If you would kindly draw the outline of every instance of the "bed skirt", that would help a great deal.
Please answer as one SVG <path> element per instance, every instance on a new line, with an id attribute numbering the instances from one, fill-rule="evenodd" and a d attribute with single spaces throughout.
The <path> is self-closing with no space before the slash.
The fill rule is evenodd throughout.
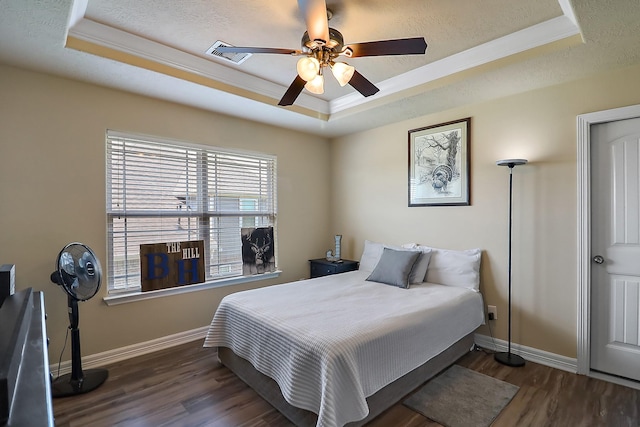
<path id="1" fill-rule="evenodd" d="M 346 424 L 349 427 L 355 427 L 364 425 L 401 400 L 412 391 L 451 365 L 470 350 L 474 343 L 474 333 L 472 332 L 455 343 L 441 353 L 417 368 L 384 387 L 366 399 L 369 410 L 369 414 L 364 419 Z M 259 372 L 246 360 L 238 356 L 229 349 L 221 346 L 218 350 L 218 356 L 221 362 L 262 397 L 298 427 L 312 427 L 316 425 L 317 417 L 315 413 L 296 407 L 288 403 L 281 394 L 278 384 L 272 379 Z"/>

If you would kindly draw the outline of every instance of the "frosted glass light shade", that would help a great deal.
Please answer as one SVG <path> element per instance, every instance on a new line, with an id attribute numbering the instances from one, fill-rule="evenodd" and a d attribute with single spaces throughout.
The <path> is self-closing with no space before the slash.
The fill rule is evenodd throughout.
<path id="1" fill-rule="evenodd" d="M 334 76 L 341 86 L 345 86 L 350 80 L 353 76 L 355 69 L 354 67 L 347 64 L 347 63 L 338 62 L 331 65 L 331 69 Z"/>
<path id="2" fill-rule="evenodd" d="M 318 74 L 314 77 L 314 78 L 306 83 L 304 87 L 309 91 L 316 94 L 323 94 L 324 92 L 324 79 L 322 75 Z"/>
<path id="3" fill-rule="evenodd" d="M 297 63 L 297 71 L 299 76 L 307 82 L 315 78 L 318 74 L 320 67 L 319 61 L 313 57 L 302 57 Z"/>

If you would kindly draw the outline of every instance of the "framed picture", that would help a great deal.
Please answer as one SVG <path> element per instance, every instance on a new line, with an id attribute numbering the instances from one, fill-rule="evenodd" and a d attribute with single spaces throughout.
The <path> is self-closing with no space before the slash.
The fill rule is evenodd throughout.
<path id="1" fill-rule="evenodd" d="M 251 227 L 249 228 L 241 228 L 242 251 L 243 267 L 243 275 L 247 276 L 272 272 L 276 270 L 275 265 L 274 233 L 273 227 L 263 227 L 255 228 Z"/>
<path id="2" fill-rule="evenodd" d="M 461 206 L 470 205 L 470 184 L 469 180 L 470 164 L 469 159 L 470 125 L 471 118 L 463 119 L 408 131 L 408 207 L 425 206 Z"/>

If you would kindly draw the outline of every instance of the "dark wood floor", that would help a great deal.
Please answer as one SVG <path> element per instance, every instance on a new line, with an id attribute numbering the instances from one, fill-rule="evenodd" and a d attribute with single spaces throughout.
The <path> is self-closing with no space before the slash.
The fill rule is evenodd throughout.
<path id="1" fill-rule="evenodd" d="M 53 400 L 56 426 L 205 426 L 228 427 L 293 426 L 288 421 L 233 374 L 218 362 L 214 349 L 203 348 L 201 340 L 107 366 L 110 378 L 99 389 L 83 395 Z M 463 357 L 458 364 L 519 386 L 520 390 L 496 420 L 493 426 L 616 426 L 640 427 L 640 391 L 569 373 L 529 362 L 522 368 L 509 368 L 494 361 L 492 356 L 477 350 Z M 369 424 L 370 427 L 436 427 L 440 425 L 416 413 L 401 404 L 397 404 Z"/>

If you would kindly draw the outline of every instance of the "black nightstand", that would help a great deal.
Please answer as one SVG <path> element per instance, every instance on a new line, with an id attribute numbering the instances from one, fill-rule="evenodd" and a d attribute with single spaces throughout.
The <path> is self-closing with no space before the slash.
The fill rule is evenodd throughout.
<path id="1" fill-rule="evenodd" d="M 309 260 L 310 264 L 310 276 L 313 278 L 347 272 L 357 270 L 359 265 L 359 261 L 347 260 L 343 260 L 336 262 L 329 261 L 324 258 L 316 259 Z"/>

